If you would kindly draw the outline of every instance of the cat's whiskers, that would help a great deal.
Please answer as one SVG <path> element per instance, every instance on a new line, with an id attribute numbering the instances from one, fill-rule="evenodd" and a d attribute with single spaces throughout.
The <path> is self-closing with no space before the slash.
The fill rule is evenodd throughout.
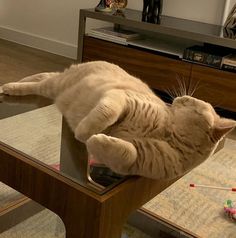
<path id="1" fill-rule="evenodd" d="M 200 80 L 198 81 L 196 81 L 193 85 L 192 81 L 190 82 L 187 95 L 191 96 L 192 97 L 197 90 L 201 87 L 203 86 L 201 85 L 200 84 Z"/>
<path id="2" fill-rule="evenodd" d="M 194 82 L 194 84 L 191 80 L 188 87 L 187 88 L 186 81 L 183 79 L 185 78 L 178 75 L 176 78 L 177 82 L 177 85 L 176 85 L 171 88 L 167 88 L 165 91 L 173 100 L 177 97 L 182 97 L 180 96 L 188 95 L 192 97 L 194 96 L 195 92 L 204 86 L 203 84 L 199 84 L 202 82 L 199 80 Z"/>
<path id="3" fill-rule="evenodd" d="M 186 83 L 184 79 L 185 78 L 178 75 L 176 78 L 177 82 L 177 85 L 167 89 L 165 91 L 173 100 L 177 97 L 182 97 L 180 96 L 188 95 L 187 92 L 187 88 Z"/>
<path id="4" fill-rule="evenodd" d="M 166 88 L 168 89 L 164 90 L 171 98 L 173 101 L 175 99 L 175 95 L 174 94 L 170 88 Z"/>
<path id="5" fill-rule="evenodd" d="M 177 96 L 182 96 L 187 95 L 187 89 L 185 81 L 183 75 L 182 77 L 179 75 L 177 75 L 177 79 L 176 77 L 178 85 L 180 92 L 179 90 L 179 95 Z"/>
<path id="6" fill-rule="evenodd" d="M 192 81 L 191 81 L 189 86 L 187 95 L 191 96 L 192 97 L 193 97 L 195 92 L 201 88 L 209 86 L 206 84 L 201 84 L 201 81 L 199 80 L 197 81 L 193 84 Z M 219 108 L 223 103 L 223 99 L 221 97 L 216 104 L 212 105 L 214 109 L 215 108 Z"/>
<path id="7" fill-rule="evenodd" d="M 178 93 L 176 89 L 174 88 L 176 87 L 171 87 L 173 88 L 169 88 L 164 90 L 171 98 L 173 101 L 177 96 L 178 98 Z"/>

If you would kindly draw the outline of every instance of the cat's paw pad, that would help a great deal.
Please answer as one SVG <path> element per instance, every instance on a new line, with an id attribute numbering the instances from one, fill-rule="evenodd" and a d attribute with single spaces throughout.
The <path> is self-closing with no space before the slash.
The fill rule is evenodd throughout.
<path id="1" fill-rule="evenodd" d="M 102 134 L 96 134 L 98 135 L 94 135 L 89 138 L 86 143 L 87 147 L 94 150 L 97 149 L 105 149 L 107 142 L 108 144 L 108 139 L 106 135 Z"/>
<path id="2" fill-rule="evenodd" d="M 94 147 L 96 147 L 100 149 L 101 150 L 108 150 L 109 148 L 117 143 L 117 138 L 116 138 L 109 136 L 108 136 L 104 134 L 97 134 L 92 136 L 88 139 L 86 144 L 90 147 L 96 148 Z"/>
<path id="3" fill-rule="evenodd" d="M 103 142 L 102 144 L 103 139 L 103 135 L 92 135 L 86 142 L 87 150 L 89 155 L 92 155 L 95 160 L 100 163 L 104 163 L 102 154 L 103 154 L 105 148 L 103 146 Z"/>
<path id="4" fill-rule="evenodd" d="M 94 155 L 100 162 L 103 162 L 103 157 L 107 156 L 111 156 L 112 144 L 112 143 L 115 139 L 104 134 L 96 134 L 98 135 L 94 135 L 89 138 L 86 143 L 87 149 L 89 153 Z"/>

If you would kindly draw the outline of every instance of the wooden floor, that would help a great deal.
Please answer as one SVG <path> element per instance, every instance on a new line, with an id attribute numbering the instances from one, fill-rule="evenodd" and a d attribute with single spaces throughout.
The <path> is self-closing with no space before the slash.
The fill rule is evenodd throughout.
<path id="1" fill-rule="evenodd" d="M 45 52 L 35 49 L 10 42 L 0 39 L 0 84 L 3 84 L 7 82 L 17 81 L 26 76 L 42 72 L 62 71 L 66 68 L 73 63 L 73 60 L 60 56 Z"/>

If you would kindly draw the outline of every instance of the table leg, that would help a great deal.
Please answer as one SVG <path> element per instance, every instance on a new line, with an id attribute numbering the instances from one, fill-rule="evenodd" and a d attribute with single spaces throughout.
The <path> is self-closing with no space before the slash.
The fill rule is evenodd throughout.
<path id="1" fill-rule="evenodd" d="M 72 200 L 68 200 L 68 205 L 62 217 L 66 230 L 66 238 L 121 238 L 122 231 L 126 218 L 121 214 L 115 214 L 112 208 L 108 214 L 106 210 L 103 203 L 94 200 L 88 197 L 83 197 L 85 198 L 81 197 L 76 199 L 75 196 Z"/>

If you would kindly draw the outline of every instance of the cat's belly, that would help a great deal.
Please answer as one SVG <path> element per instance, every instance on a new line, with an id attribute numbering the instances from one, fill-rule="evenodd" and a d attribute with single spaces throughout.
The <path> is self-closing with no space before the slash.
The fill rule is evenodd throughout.
<path id="1" fill-rule="evenodd" d="M 111 127 L 110 130 L 107 131 L 107 135 L 108 134 L 111 136 L 119 138 L 132 138 L 145 137 L 150 135 L 143 129 L 145 128 L 130 126 L 126 126 L 128 127 Z"/>
<path id="2" fill-rule="evenodd" d="M 115 124 L 107 129 L 104 133 L 109 135 L 115 137 L 123 139 L 128 138 L 144 138 L 144 137 L 156 139 L 160 139 L 164 137 L 165 137 L 165 130 L 164 128 L 161 124 L 159 125 L 148 123 L 135 123 L 132 121 L 130 122 L 125 120 L 121 122 L 116 124 Z"/>

